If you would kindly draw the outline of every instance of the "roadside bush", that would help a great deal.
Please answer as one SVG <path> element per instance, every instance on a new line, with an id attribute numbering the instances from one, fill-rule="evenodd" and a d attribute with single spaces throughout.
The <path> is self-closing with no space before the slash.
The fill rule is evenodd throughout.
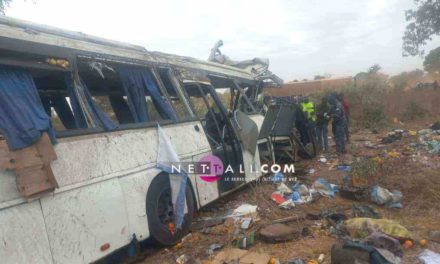
<path id="1" fill-rule="evenodd" d="M 426 116 L 427 110 L 425 109 L 415 101 L 413 100 L 411 100 L 407 105 L 405 111 L 402 116 L 402 119 L 406 121 L 411 121 L 416 119 L 420 119 Z"/>
<path id="2" fill-rule="evenodd" d="M 352 126 L 360 126 L 366 128 L 375 128 L 384 126 L 386 123 L 385 109 L 384 108 L 386 91 L 388 87 L 387 78 L 380 74 L 365 74 L 365 78 L 356 82 L 356 84 L 351 86 L 345 87 L 343 91 L 351 106 L 350 115 L 350 122 Z"/>

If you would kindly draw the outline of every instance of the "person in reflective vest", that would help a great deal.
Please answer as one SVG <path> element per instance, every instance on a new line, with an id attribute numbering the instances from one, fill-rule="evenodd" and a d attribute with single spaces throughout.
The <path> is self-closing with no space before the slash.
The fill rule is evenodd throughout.
<path id="1" fill-rule="evenodd" d="M 316 122 L 316 118 L 315 107 L 314 103 L 311 101 L 310 100 L 308 96 L 305 96 L 303 101 L 301 105 L 302 109 L 302 110 L 306 115 L 308 119 L 314 122 Z"/>
<path id="2" fill-rule="evenodd" d="M 305 128 L 303 139 L 303 144 L 305 145 L 312 142 L 312 139 L 316 139 L 316 116 L 315 107 L 314 103 L 310 100 L 308 96 L 304 96 L 302 101 L 301 104 L 301 109 L 304 115 L 305 119 Z M 310 137 L 312 137 L 313 138 L 309 138 L 309 134 L 310 132 Z M 309 133 L 307 133 L 308 130 Z"/>

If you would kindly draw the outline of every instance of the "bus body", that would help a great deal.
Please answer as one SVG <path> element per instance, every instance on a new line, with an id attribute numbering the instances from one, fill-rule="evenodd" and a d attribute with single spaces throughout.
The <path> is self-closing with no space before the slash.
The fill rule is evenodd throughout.
<path id="1" fill-rule="evenodd" d="M 0 167 L 0 258 L 3 263 L 89 263 L 100 259 L 129 244 L 135 234 L 138 241 L 151 237 L 163 244 L 173 244 L 185 234 L 170 238 L 164 229 L 165 222 L 161 222 L 163 210 L 170 202 L 167 198 L 169 188 L 159 178 L 168 176 L 156 166 L 158 146 L 158 123 L 170 139 L 181 161 L 196 162 L 208 154 L 219 155 L 222 160 L 242 165 L 244 173 L 237 172 L 233 177 L 240 177 L 244 180 L 237 183 L 224 182 L 224 178 L 216 182 L 205 182 L 197 174 L 189 174 L 187 197 L 188 210 L 184 229 L 188 231 L 193 211 L 213 201 L 261 175 L 259 171 L 251 171 L 251 167 L 258 168 L 260 164 L 258 149 L 251 151 L 252 147 L 245 145 L 239 134 L 240 126 L 237 122 L 237 113 L 240 102 L 248 102 L 242 88 L 254 89 L 259 83 L 251 73 L 244 70 L 210 62 L 156 52 L 149 52 L 142 47 L 107 40 L 8 18 L 0 17 L 0 65 L 28 70 L 33 78 L 42 101 L 53 121 L 58 142 L 53 148 L 58 158 L 49 164 L 59 187 L 52 192 L 35 198 L 24 198 L 17 188 L 15 171 Z M 129 111 L 121 111 L 131 97 L 124 93 L 118 73 L 123 67 L 136 67 L 151 73 L 163 100 L 177 113 L 175 121 L 157 115 L 147 121 L 134 121 Z M 115 129 L 108 130 L 99 125 L 88 124 L 85 129 L 72 126 L 72 101 L 61 80 L 66 75 L 80 76 L 89 89 L 92 99 L 107 112 L 116 125 Z M 229 88 L 232 92 L 229 109 L 220 103 L 221 99 L 215 88 Z M 247 109 L 248 123 L 252 120 L 259 130 L 264 119 L 249 106 L 241 108 Z M 150 93 L 144 101 L 150 113 L 160 105 Z M 50 64 L 50 58 L 61 58 L 71 63 L 66 68 Z M 217 130 L 207 131 L 207 120 L 202 114 L 214 117 Z M 211 110 L 206 103 L 207 113 L 197 109 L 208 101 L 213 99 L 216 110 Z M 61 101 L 69 103 L 70 107 L 64 115 L 58 106 Z M 9 150 L 0 148 L 0 160 Z M 116 107 L 116 102 L 120 102 L 121 108 Z"/>

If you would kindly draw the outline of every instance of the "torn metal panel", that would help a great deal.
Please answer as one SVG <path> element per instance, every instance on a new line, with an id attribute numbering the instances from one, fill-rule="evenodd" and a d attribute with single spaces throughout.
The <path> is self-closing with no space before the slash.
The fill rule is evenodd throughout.
<path id="1" fill-rule="evenodd" d="M 267 82 L 273 82 L 276 86 L 280 86 L 283 84 L 283 80 L 274 74 L 269 70 L 269 59 L 265 58 L 254 58 L 250 60 L 236 61 L 232 60 L 226 55 L 221 53 L 220 48 L 223 44 L 223 40 L 217 41 L 212 49 L 208 59 L 210 61 L 231 66 L 242 69 L 251 74 L 257 80 Z"/>

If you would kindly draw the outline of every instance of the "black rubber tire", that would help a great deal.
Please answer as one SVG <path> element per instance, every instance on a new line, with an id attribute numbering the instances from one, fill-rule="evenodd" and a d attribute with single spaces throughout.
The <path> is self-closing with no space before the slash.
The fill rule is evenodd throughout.
<path id="1" fill-rule="evenodd" d="M 191 226 L 195 209 L 194 199 L 188 179 L 188 183 L 186 189 L 186 196 L 188 213 L 184 215 L 184 220 L 181 231 L 177 229 L 173 236 L 166 224 L 162 222 L 159 216 L 159 201 L 161 196 L 168 191 L 171 193 L 171 189 L 169 181 L 169 177 L 166 173 L 162 173 L 154 178 L 148 190 L 146 200 L 146 212 L 148 220 L 148 224 L 151 238 L 158 244 L 166 246 L 174 245 L 190 231 Z"/>

